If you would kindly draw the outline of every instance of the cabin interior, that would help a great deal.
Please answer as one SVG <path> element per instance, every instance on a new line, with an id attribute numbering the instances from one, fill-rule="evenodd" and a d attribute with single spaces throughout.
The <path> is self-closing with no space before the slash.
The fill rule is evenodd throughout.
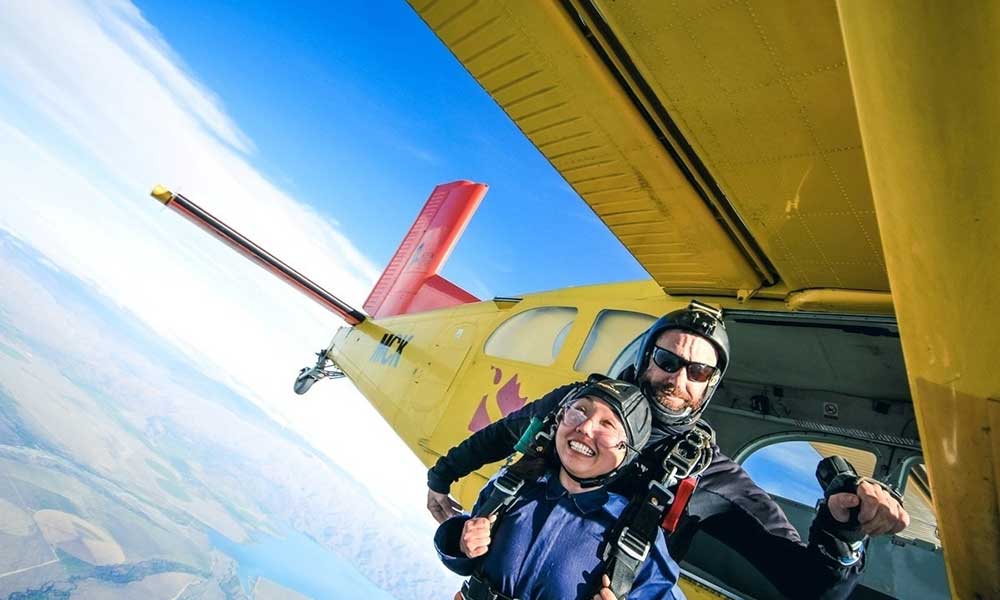
<path id="1" fill-rule="evenodd" d="M 720 447 L 745 467 L 753 478 L 774 497 L 805 541 L 820 491 L 815 478 L 815 455 L 842 455 L 862 474 L 888 482 L 901 491 L 912 522 L 901 534 L 870 539 L 865 572 L 852 598 L 950 598 L 946 570 L 904 366 L 898 330 L 893 318 L 806 314 L 785 314 L 729 311 L 727 327 L 737 356 L 707 412 L 706 419 L 716 427 Z M 738 596 L 762 599 L 780 597 L 777 590 L 740 556 L 707 534 L 697 534 L 683 568 Z"/>

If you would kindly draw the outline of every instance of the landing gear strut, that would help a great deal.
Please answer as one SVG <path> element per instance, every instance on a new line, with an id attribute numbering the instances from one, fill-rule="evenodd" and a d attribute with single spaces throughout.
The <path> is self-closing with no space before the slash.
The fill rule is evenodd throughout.
<path id="1" fill-rule="evenodd" d="M 313 367 L 305 367 L 301 369 L 294 382 L 294 390 L 296 394 L 301 395 L 305 394 L 312 386 L 315 382 L 325 378 L 337 379 L 345 376 L 344 372 L 331 360 L 328 358 L 327 349 L 324 348 L 317 352 L 317 361 Z"/>

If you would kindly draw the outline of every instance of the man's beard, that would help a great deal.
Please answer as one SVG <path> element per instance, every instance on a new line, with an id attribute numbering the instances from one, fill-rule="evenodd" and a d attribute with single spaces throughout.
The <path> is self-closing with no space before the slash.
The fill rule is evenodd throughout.
<path id="1" fill-rule="evenodd" d="M 676 388 L 672 382 L 654 383 L 644 374 L 640 379 L 640 386 L 645 395 L 651 400 L 664 409 L 673 413 L 679 414 L 696 411 L 701 404 L 700 399 L 696 400 L 686 393 Z"/>

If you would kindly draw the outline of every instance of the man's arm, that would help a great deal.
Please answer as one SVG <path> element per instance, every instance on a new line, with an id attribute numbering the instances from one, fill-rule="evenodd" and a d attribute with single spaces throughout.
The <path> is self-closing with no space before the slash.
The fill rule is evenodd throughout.
<path id="1" fill-rule="evenodd" d="M 715 537 L 744 557 L 787 598 L 814 598 L 830 600 L 847 598 L 854 589 L 864 565 L 864 557 L 852 565 L 842 565 L 821 553 L 816 545 L 805 546 L 799 542 L 767 530 L 763 524 L 741 510 L 735 510 L 711 517 L 703 523 L 703 530 Z"/>
<path id="2" fill-rule="evenodd" d="M 816 544 L 803 545 L 797 531 L 771 497 L 754 483 L 744 469 L 717 449 L 713 462 L 703 476 L 689 506 L 690 513 L 701 521 L 701 528 L 747 559 L 783 594 L 791 598 L 820 598 L 829 599 L 846 598 L 855 587 L 863 565 L 863 560 L 851 565 L 843 565 L 824 555 Z"/>
<path id="3" fill-rule="evenodd" d="M 849 508 L 859 506 L 863 532 L 875 535 L 900 531 L 909 519 L 896 501 L 879 490 L 868 489 L 869 483 L 858 487 L 858 494 L 834 494 L 817 515 L 811 528 L 808 546 L 802 544 L 797 533 L 773 499 L 755 484 L 741 467 L 724 455 L 718 454 L 702 483 L 702 498 L 696 503 L 692 496 L 692 514 L 703 519 L 703 529 L 745 557 L 786 596 L 793 598 L 820 598 L 828 600 L 846 598 L 856 586 L 865 563 L 863 544 L 844 543 Z"/>
<path id="4" fill-rule="evenodd" d="M 439 523 L 457 513 L 458 506 L 448 495 L 452 483 L 487 464 L 499 461 L 513 453 L 515 445 L 534 416 L 542 417 L 552 411 L 564 397 L 579 385 L 575 383 L 557 388 L 536 401 L 528 403 L 520 409 L 478 431 L 442 456 L 428 472 L 428 509 Z"/>

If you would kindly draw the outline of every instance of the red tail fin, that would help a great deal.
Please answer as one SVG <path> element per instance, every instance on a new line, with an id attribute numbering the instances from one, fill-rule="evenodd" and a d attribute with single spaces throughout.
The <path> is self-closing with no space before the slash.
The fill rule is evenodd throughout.
<path id="1" fill-rule="evenodd" d="M 478 301 L 478 298 L 440 277 L 438 273 L 489 188 L 485 185 L 461 180 L 436 187 L 364 304 L 365 311 L 374 318 L 418 312 Z"/>

